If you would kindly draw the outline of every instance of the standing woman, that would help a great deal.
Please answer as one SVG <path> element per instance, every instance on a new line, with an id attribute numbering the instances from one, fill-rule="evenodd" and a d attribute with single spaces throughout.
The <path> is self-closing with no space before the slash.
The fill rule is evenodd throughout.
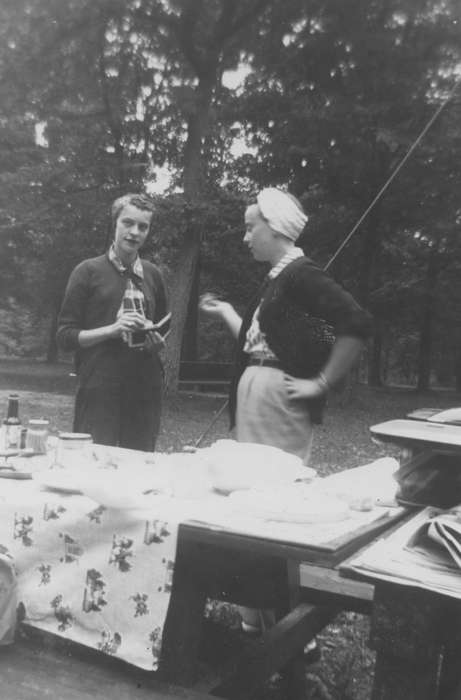
<path id="1" fill-rule="evenodd" d="M 321 421 L 328 390 L 342 379 L 358 359 L 365 339 L 370 331 L 370 317 L 345 290 L 316 265 L 295 245 L 307 222 L 307 218 L 298 200 L 291 195 L 276 188 L 269 187 L 260 191 L 255 203 L 247 207 L 245 214 L 245 241 L 256 261 L 269 263 L 271 267 L 262 287 L 250 303 L 242 319 L 231 305 L 209 294 L 202 296 L 201 310 L 223 320 L 237 340 L 235 371 L 230 394 L 231 422 L 236 425 L 236 440 L 275 446 L 300 457 L 307 465 L 312 443 L 312 425 Z"/>
<path id="2" fill-rule="evenodd" d="M 143 194 L 128 194 L 114 200 L 111 211 L 114 236 L 113 243 L 105 254 L 81 262 L 70 275 L 58 321 L 57 342 L 64 351 L 74 351 L 78 380 L 73 431 L 89 433 L 97 443 L 147 451 L 154 450 L 160 422 L 163 374 L 159 351 L 163 346 L 163 338 L 152 329 L 153 323 L 162 319 L 167 313 L 166 291 L 160 271 L 154 264 L 140 257 L 139 252 L 150 232 L 154 207 L 153 201 Z"/>

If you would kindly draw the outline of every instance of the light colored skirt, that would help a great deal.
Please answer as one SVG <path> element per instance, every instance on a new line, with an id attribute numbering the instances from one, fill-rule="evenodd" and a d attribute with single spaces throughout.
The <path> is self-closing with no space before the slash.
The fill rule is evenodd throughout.
<path id="1" fill-rule="evenodd" d="M 248 366 L 239 381 L 237 393 L 236 437 L 239 442 L 258 443 L 277 447 L 297 456 L 307 465 L 310 454 L 312 441 L 312 427 L 309 413 L 305 401 L 288 397 L 284 380 L 284 372 L 276 368 L 260 366 Z"/>

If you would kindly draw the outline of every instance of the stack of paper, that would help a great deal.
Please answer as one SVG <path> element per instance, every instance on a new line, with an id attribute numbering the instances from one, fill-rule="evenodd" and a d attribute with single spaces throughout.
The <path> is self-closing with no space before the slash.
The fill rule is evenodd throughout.
<path id="1" fill-rule="evenodd" d="M 432 508 L 425 508 L 392 534 L 364 550 L 344 567 L 343 572 L 353 571 L 369 578 L 376 578 L 433 591 L 461 599 L 461 523 L 457 511 L 444 511 Z"/>
<path id="2" fill-rule="evenodd" d="M 455 564 L 461 568 L 461 521 L 459 514 L 455 509 L 448 512 L 443 512 L 438 515 L 434 516 L 427 526 L 427 532 L 421 534 L 424 538 L 424 534 L 434 542 L 445 549 L 452 558 Z M 417 538 L 415 545 L 419 544 Z"/>

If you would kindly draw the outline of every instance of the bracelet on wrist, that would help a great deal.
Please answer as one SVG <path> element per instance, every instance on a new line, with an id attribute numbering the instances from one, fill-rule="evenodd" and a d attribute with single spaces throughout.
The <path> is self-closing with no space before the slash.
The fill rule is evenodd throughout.
<path id="1" fill-rule="evenodd" d="M 326 393 L 330 389 L 330 385 L 326 377 L 323 372 L 319 372 L 316 378 L 317 383 L 322 392 L 322 393 Z"/>

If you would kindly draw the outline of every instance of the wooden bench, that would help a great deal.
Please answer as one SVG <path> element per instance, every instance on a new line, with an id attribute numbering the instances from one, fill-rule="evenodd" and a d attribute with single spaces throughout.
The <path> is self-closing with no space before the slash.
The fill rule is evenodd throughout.
<path id="1" fill-rule="evenodd" d="M 63 640 L 36 632 L 22 636 L 13 645 L 0 647 L 0 697 L 4 700 L 91 700 L 157 700 L 210 700 L 208 695 L 155 680 L 152 673 L 132 666 L 96 651 L 84 648 L 74 643 L 68 644 Z"/>
<path id="2" fill-rule="evenodd" d="M 227 392 L 231 376 L 232 367 L 232 363 L 216 362 L 194 361 L 182 361 L 180 364 L 179 381 L 179 389 L 193 391 Z"/>
<path id="3" fill-rule="evenodd" d="M 348 610 L 367 615 L 371 614 L 374 595 L 374 586 L 370 583 L 344 578 L 337 569 L 332 569 L 300 564 L 300 600 L 307 601 L 317 604 L 326 604 L 338 606 L 344 610 Z"/>

